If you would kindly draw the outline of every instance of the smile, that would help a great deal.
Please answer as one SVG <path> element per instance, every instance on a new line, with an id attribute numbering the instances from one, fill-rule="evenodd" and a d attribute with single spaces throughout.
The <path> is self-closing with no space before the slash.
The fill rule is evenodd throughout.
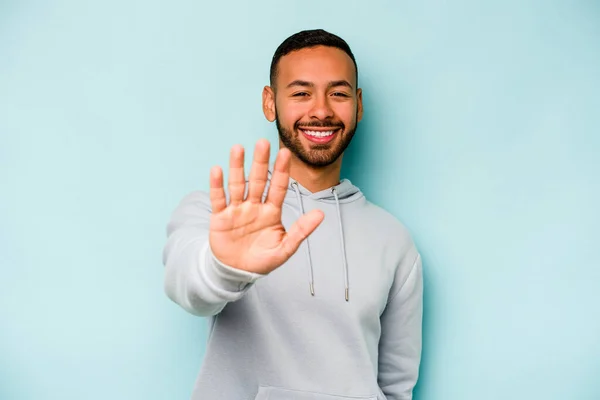
<path id="1" fill-rule="evenodd" d="M 339 128 L 329 128 L 328 126 L 327 130 L 323 129 L 316 130 L 314 129 L 306 129 L 298 128 L 308 140 L 315 143 L 322 144 L 326 143 L 330 141 L 334 138 L 336 133 L 341 129 Z"/>
<path id="2" fill-rule="evenodd" d="M 317 131 L 307 130 L 303 130 L 303 132 L 307 135 L 315 137 L 326 137 L 334 134 L 334 130 L 324 131 Z"/>

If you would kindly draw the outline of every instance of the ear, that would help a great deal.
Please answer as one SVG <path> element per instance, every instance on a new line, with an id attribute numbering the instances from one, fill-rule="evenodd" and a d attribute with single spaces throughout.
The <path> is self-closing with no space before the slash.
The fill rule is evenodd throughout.
<path id="1" fill-rule="evenodd" d="M 262 96 L 262 100 L 263 112 L 267 120 L 271 122 L 275 121 L 276 117 L 275 98 L 275 94 L 273 89 L 269 86 L 265 86 L 263 90 Z"/>
<path id="2" fill-rule="evenodd" d="M 363 116 L 363 111 L 362 94 L 362 90 L 363 89 L 359 88 L 357 90 L 357 123 L 360 122 Z"/>

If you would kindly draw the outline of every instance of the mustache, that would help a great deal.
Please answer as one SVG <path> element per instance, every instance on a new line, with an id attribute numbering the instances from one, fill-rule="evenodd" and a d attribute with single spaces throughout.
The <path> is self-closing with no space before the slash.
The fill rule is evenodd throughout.
<path id="1" fill-rule="evenodd" d="M 343 129 L 345 127 L 343 123 L 342 122 L 324 121 L 310 121 L 312 122 L 304 123 L 298 123 L 298 121 L 295 125 L 295 128 L 308 128 L 312 127 L 329 128 L 339 128 Z"/>

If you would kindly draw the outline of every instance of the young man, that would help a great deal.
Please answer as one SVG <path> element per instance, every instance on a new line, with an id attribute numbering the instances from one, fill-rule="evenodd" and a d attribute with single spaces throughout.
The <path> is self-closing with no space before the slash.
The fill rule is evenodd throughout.
<path id="1" fill-rule="evenodd" d="M 178 205 L 168 226 L 168 239 L 164 252 L 166 294 L 192 314 L 210 317 L 210 333 L 204 361 L 191 398 L 199 400 L 340 400 L 345 399 L 410 400 L 418 375 L 421 353 L 422 297 L 422 270 L 420 256 L 406 229 L 391 215 L 368 201 L 358 188 L 340 177 L 343 152 L 350 142 L 363 113 L 361 89 L 357 87 L 357 67 L 353 54 L 343 39 L 322 30 L 299 32 L 281 43 L 272 60 L 270 85 L 263 90 L 263 111 L 268 120 L 277 124 L 281 144 L 273 169 L 269 165 L 269 144 L 265 139 L 257 143 L 248 180 L 244 172 L 244 151 L 239 145 L 231 149 L 227 194 L 224 189 L 222 170 L 217 166 L 210 171 L 210 193 L 193 192 Z"/>

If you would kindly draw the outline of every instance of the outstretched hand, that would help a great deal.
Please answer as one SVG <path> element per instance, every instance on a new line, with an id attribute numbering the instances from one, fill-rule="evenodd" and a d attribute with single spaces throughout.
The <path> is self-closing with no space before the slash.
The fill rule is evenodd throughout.
<path id="1" fill-rule="evenodd" d="M 277 156 L 267 196 L 263 202 L 263 194 L 267 183 L 270 152 L 270 143 L 266 140 L 260 140 L 256 145 L 249 178 L 247 198 L 244 198 L 246 183 L 244 168 L 244 149 L 240 145 L 232 147 L 230 155 L 228 187 L 230 198 L 228 205 L 223 182 L 223 170 L 219 167 L 212 168 L 210 174 L 210 197 L 212 208 L 210 223 L 209 242 L 214 256 L 222 263 L 237 269 L 260 274 L 267 274 L 285 263 L 297 250 L 302 242 L 319 226 L 325 216 L 320 210 L 314 210 L 301 216 L 287 232 L 282 224 L 282 207 L 289 183 L 291 152 L 287 149 L 281 149 Z"/>

